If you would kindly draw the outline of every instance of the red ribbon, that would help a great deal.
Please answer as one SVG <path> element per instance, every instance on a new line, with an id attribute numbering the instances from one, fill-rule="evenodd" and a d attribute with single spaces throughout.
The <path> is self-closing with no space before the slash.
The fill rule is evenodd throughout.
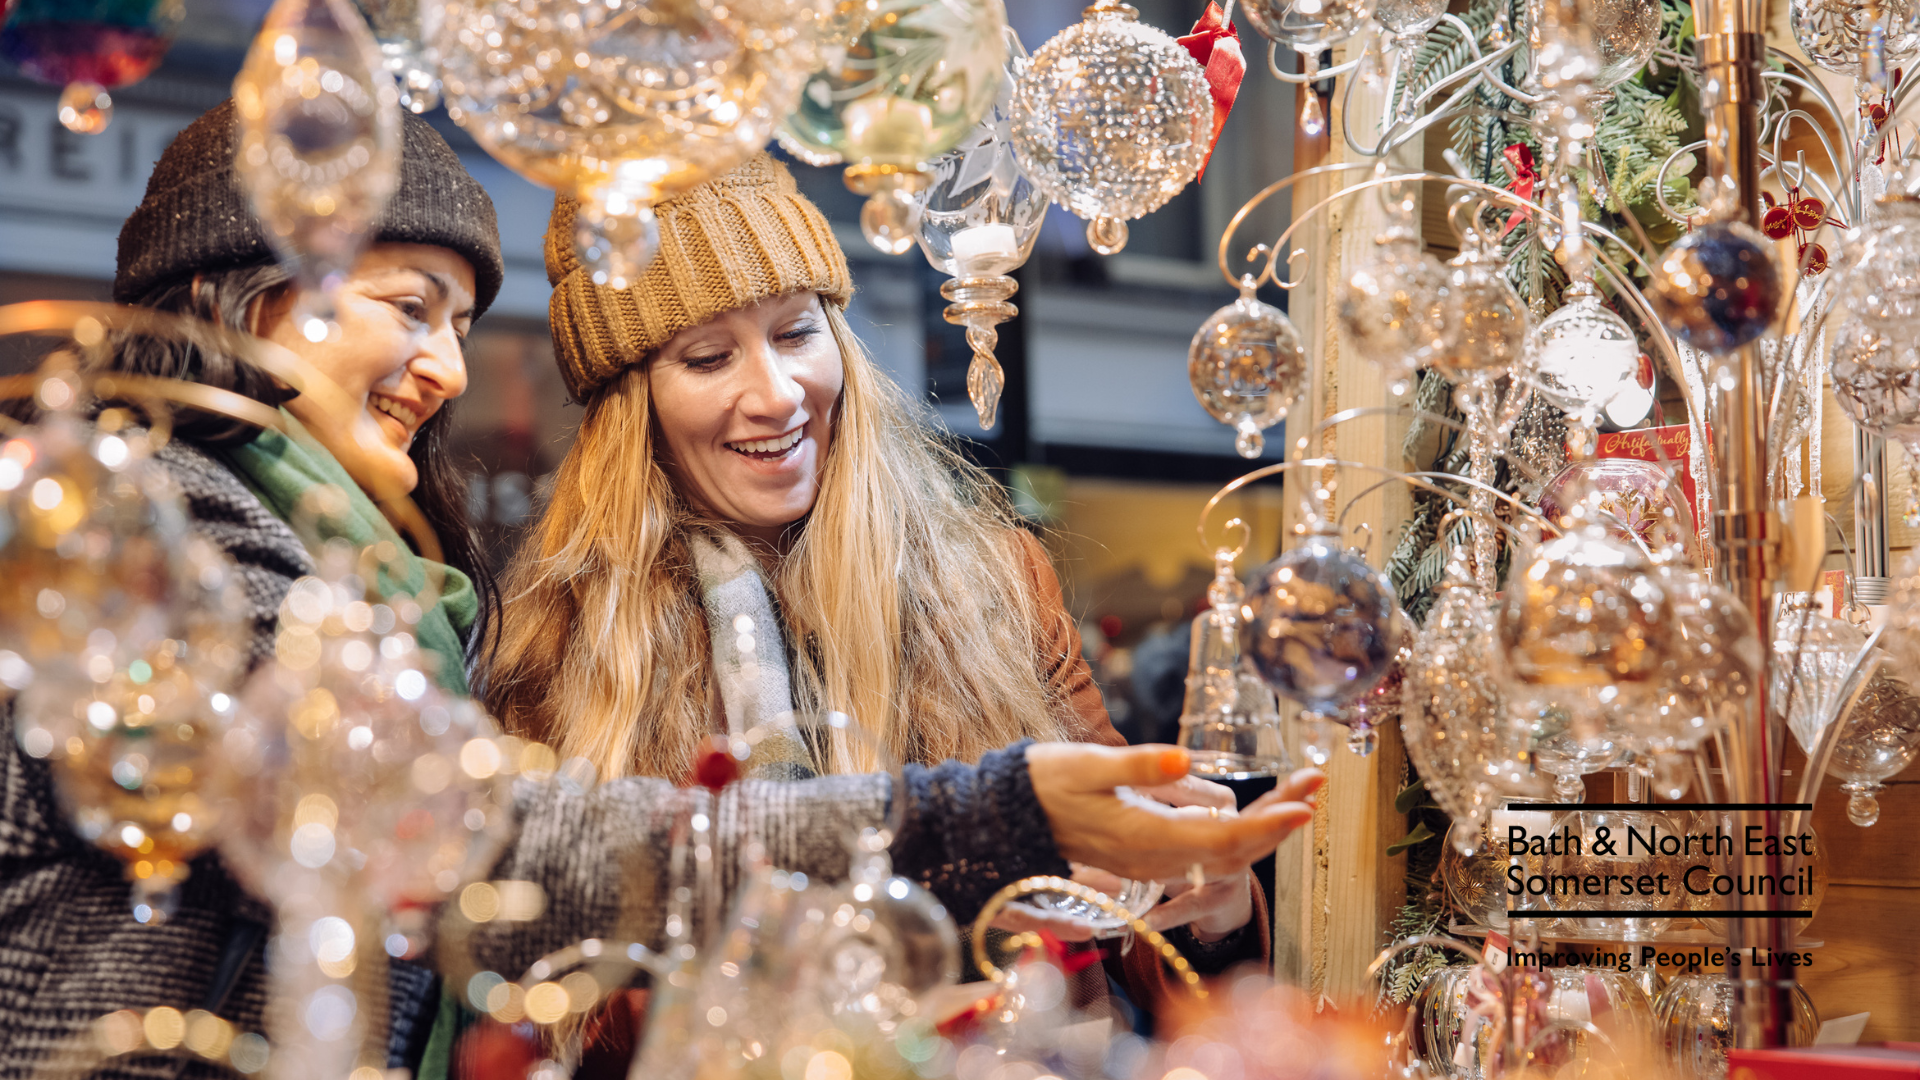
<path id="1" fill-rule="evenodd" d="M 1506 148 L 1503 153 L 1514 175 L 1514 179 L 1507 189 L 1524 199 L 1531 199 L 1535 185 L 1539 178 L 1535 168 L 1535 161 L 1530 148 L 1523 144 L 1516 143 Z M 1501 233 L 1502 238 L 1530 215 L 1530 211 L 1518 208 L 1510 216 Z"/>
<path id="2" fill-rule="evenodd" d="M 1224 11 L 1210 0 L 1206 10 L 1189 35 L 1176 39 L 1205 70 L 1209 90 L 1213 103 L 1213 125 L 1207 155 L 1196 180 L 1203 178 L 1212 152 L 1218 141 L 1245 74 L 1246 64 L 1235 27 L 1226 21 Z"/>

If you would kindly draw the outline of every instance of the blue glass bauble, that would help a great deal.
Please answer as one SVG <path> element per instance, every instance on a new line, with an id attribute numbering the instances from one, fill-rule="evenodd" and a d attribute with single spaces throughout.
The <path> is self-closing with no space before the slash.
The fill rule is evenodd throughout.
<path id="1" fill-rule="evenodd" d="M 1677 339 L 1704 352 L 1717 355 L 1728 353 L 1763 336 L 1777 317 L 1784 294 L 1782 279 L 1767 239 L 1751 227 L 1735 222 L 1716 222 L 1699 227 L 1671 246 L 1656 264 L 1651 293 L 1655 310 Z"/>
<path id="2" fill-rule="evenodd" d="M 1395 594 L 1387 577 L 1327 535 L 1311 535 L 1297 547 L 1280 555 L 1258 572 L 1242 611 L 1248 634 L 1247 650 L 1260 675 L 1277 693 L 1314 712 L 1330 713 L 1368 693 L 1389 670 L 1405 634 Z"/>

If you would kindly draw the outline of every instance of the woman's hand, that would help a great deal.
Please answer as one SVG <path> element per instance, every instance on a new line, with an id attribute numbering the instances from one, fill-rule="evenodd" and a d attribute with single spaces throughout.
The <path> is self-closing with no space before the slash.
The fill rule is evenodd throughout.
<path id="1" fill-rule="evenodd" d="M 1133 879 L 1182 880 L 1191 866 L 1198 865 L 1209 879 L 1235 877 L 1275 849 L 1296 828 L 1312 818 L 1311 794 L 1325 779 L 1317 770 L 1303 770 L 1236 816 L 1204 805 L 1174 807 L 1137 797 L 1123 797 L 1116 788 L 1151 789 L 1185 778 L 1191 762 L 1186 751 L 1170 746 L 1111 747 L 1069 743 L 1041 743 L 1027 748 L 1026 759 L 1033 790 L 1048 818 L 1062 857 Z"/>

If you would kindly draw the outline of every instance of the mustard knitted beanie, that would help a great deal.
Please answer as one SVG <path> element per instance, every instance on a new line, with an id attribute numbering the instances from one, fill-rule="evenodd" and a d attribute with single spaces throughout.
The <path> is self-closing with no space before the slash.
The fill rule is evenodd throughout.
<path id="1" fill-rule="evenodd" d="M 595 284 L 575 253 L 575 199 L 558 196 L 544 241 L 547 272 L 554 289 L 550 302 L 550 327 L 558 364 L 573 397 L 583 404 L 624 370 L 637 365 L 679 331 L 699 325 L 727 311 L 790 292 L 813 291 L 843 306 L 854 292 L 846 258 L 823 214 L 801 194 L 788 170 L 764 151 L 734 170 L 655 206 L 661 248 L 653 262 L 624 290 Z"/>

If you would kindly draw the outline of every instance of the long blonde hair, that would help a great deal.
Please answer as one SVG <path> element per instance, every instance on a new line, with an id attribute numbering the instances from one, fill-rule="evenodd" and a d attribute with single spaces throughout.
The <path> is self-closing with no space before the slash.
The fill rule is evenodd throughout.
<path id="1" fill-rule="evenodd" d="M 796 709 L 846 711 L 866 735 L 835 767 L 865 771 L 880 761 L 874 747 L 905 761 L 970 760 L 1022 737 L 1060 739 L 1068 726 L 1069 705 L 1049 689 L 1039 670 L 1035 590 L 1014 547 L 1017 522 L 997 484 L 917 423 L 901 391 L 874 366 L 837 305 L 822 301 L 843 360 L 844 380 L 817 501 L 771 578 L 793 655 Z M 594 762 L 603 775 L 685 776 L 700 740 L 711 731 L 712 668 L 706 623 L 687 538 L 692 530 L 722 527 L 699 516 L 660 465 L 645 363 L 627 370 L 591 401 L 543 516 L 507 575 L 497 648 L 485 684 L 490 706 L 509 730 Z"/>

